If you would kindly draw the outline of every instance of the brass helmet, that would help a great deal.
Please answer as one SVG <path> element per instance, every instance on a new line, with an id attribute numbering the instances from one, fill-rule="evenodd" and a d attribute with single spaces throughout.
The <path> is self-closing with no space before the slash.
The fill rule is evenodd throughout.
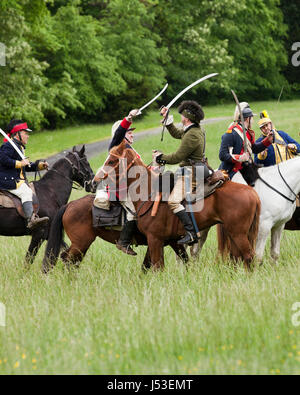
<path id="1" fill-rule="evenodd" d="M 265 110 L 263 110 L 260 114 L 260 119 L 258 123 L 258 125 L 260 129 L 264 126 L 270 123 L 272 124 L 272 129 L 274 129 L 274 126 L 272 121 L 269 116 L 268 112 Z"/>

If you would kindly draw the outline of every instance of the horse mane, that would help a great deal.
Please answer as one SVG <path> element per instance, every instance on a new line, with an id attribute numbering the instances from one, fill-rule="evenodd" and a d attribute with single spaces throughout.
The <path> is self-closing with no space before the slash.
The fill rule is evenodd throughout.
<path id="1" fill-rule="evenodd" d="M 122 155 L 122 154 L 126 148 L 126 143 L 125 138 L 119 145 L 112 148 L 109 152 L 109 153 L 118 155 Z"/>
<path id="2" fill-rule="evenodd" d="M 125 151 L 127 151 L 130 155 L 131 156 L 130 159 L 131 160 L 135 158 L 138 163 L 139 166 L 143 166 L 144 167 L 148 170 L 150 171 L 150 170 L 142 160 L 142 159 L 139 158 L 136 152 L 133 148 L 130 148 L 126 147 L 127 142 L 126 144 L 125 138 L 118 147 L 116 146 L 111 149 L 109 153 L 114 155 L 121 156 L 122 156 Z"/>

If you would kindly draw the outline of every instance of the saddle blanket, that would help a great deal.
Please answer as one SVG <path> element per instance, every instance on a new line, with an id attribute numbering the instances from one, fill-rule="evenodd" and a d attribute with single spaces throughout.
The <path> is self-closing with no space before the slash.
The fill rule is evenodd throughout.
<path id="1" fill-rule="evenodd" d="M 8 191 L 2 190 L 0 190 L 0 209 L 2 208 L 11 209 L 15 209 L 18 211 L 19 215 L 25 218 L 21 200 L 16 196 L 12 194 Z M 31 182 L 29 185 L 33 192 L 33 203 L 34 213 L 37 214 L 39 210 L 39 205 L 37 197 L 35 191 L 34 185 Z"/>

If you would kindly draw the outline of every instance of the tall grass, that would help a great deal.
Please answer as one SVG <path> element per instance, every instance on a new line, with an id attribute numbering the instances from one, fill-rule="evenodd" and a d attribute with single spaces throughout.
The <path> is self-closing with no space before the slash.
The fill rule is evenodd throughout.
<path id="1" fill-rule="evenodd" d="M 212 229 L 200 259 L 186 267 L 177 263 L 171 249 L 166 249 L 166 267 L 163 272 L 142 274 L 141 266 L 145 252 L 143 247 L 136 248 L 138 257 L 129 257 L 117 250 L 114 246 L 99 239 L 92 245 L 79 269 L 67 270 L 60 261 L 56 268 L 46 277 L 40 271 L 44 248 L 39 253 L 34 265 L 28 269 L 23 263 L 25 252 L 29 243 L 29 238 L 0 238 L 0 302 L 7 306 L 6 328 L 0 328 L 0 374 L 85 373 L 116 374 L 231 374 L 300 374 L 300 330 L 292 325 L 292 305 L 300 300 L 299 232 L 285 232 L 282 241 L 282 250 L 279 262 L 275 268 L 271 263 L 268 245 L 263 266 L 259 267 L 252 273 L 246 273 L 242 267 L 235 268 L 228 262 L 222 262 L 217 256 L 216 232 Z M 151 136 L 136 143 L 135 147 L 147 163 L 151 161 L 151 148 L 157 148 L 169 154 L 178 147 L 179 142 L 171 138 L 167 132 L 164 143 L 160 143 L 160 136 Z M 227 129 L 228 121 L 207 125 L 207 155 L 211 164 L 215 167 L 219 166 L 218 153 L 221 136 Z M 278 113 L 271 108 L 270 114 L 278 127 L 297 137 L 298 106 Z M 105 152 L 91 161 L 95 171 L 106 157 Z M 72 199 L 82 196 L 83 192 L 74 191 Z M 264 109 L 255 104 L 255 112 Z"/>

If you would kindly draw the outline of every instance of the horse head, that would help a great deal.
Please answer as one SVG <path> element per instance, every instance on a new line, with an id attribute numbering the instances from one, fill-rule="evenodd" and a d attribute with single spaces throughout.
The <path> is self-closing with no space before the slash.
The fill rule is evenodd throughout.
<path id="1" fill-rule="evenodd" d="M 76 182 L 85 188 L 86 192 L 92 192 L 92 181 L 94 177 L 93 169 L 92 170 L 85 154 L 85 144 L 79 152 L 74 145 L 73 150 L 66 155 L 66 159 L 68 160 L 72 167 L 72 180 Z"/>
<path id="2" fill-rule="evenodd" d="M 120 180 L 127 177 L 128 172 L 133 165 L 140 165 L 144 166 L 142 162 L 136 153 L 133 149 L 127 147 L 124 140 L 119 146 L 115 147 L 110 151 L 108 156 L 106 160 L 101 168 L 97 174 L 97 178 L 101 180 L 108 179 L 120 182 Z"/>

